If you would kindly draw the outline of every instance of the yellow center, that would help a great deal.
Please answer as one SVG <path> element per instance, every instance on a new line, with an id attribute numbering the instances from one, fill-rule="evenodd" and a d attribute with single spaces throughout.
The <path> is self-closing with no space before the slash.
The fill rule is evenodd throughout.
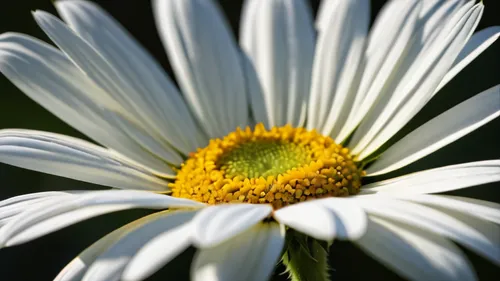
<path id="1" fill-rule="evenodd" d="M 267 131 L 262 124 L 258 124 L 253 131 L 248 127 L 244 130 L 238 129 L 221 139 L 214 139 L 204 148 L 192 153 L 179 170 L 175 182 L 169 184 L 173 196 L 192 199 L 210 204 L 237 202 L 272 204 L 275 209 L 298 202 L 321 197 L 342 197 L 358 193 L 363 173 L 347 149 L 336 143 L 329 137 L 322 136 L 315 131 L 308 131 L 302 128 L 292 128 L 291 126 L 275 127 Z"/>

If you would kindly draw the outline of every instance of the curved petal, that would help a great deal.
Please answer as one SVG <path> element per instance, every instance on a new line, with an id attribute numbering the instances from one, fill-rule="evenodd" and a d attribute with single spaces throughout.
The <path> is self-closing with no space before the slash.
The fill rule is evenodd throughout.
<path id="1" fill-rule="evenodd" d="M 342 239 L 356 240 L 366 232 L 367 222 L 367 217 L 362 208 L 355 203 L 355 201 L 349 200 L 342 198 L 328 198 L 317 201 L 334 213 L 335 218 L 336 230 L 335 238 Z"/>
<path id="2" fill-rule="evenodd" d="M 497 85 L 463 102 L 434 118 L 401 139 L 384 152 L 367 170 L 367 175 L 370 176 L 378 175 L 390 172 L 405 166 L 424 157 L 462 137 L 500 116 L 500 85 Z"/>
<path id="3" fill-rule="evenodd" d="M 39 25 L 47 34 L 75 63 L 89 77 L 99 86 L 110 94 L 112 93 L 114 99 L 118 101 L 121 105 L 130 105 L 125 109 L 129 110 L 129 115 L 134 117 L 151 134 L 153 138 L 160 138 L 159 134 L 146 125 L 155 122 L 147 119 L 143 120 L 145 118 L 154 119 L 143 112 L 142 107 L 137 108 L 141 98 L 130 101 L 130 95 L 132 86 L 128 80 L 123 79 L 120 72 L 107 62 L 94 48 L 81 38 L 75 34 L 72 30 L 57 18 L 50 14 L 42 11 L 37 11 L 33 13 L 36 21 Z M 182 159 L 168 143 L 164 143 L 163 148 L 164 152 L 161 156 L 169 156 L 165 160 L 169 162 L 178 164 L 182 162 Z M 148 144 L 139 137 L 134 139 L 140 145 L 148 148 Z M 151 152 L 155 149 L 149 149 Z"/>
<path id="4" fill-rule="evenodd" d="M 242 62 L 247 83 L 249 98 L 250 107 L 252 116 L 252 120 L 253 124 L 262 123 L 266 128 L 270 128 L 268 115 L 264 98 L 263 92 L 254 66 L 250 59 L 246 54 L 242 53 Z"/>
<path id="5" fill-rule="evenodd" d="M 84 275 L 88 268 L 96 259 L 99 256 L 107 249 L 112 245 L 129 230 L 130 224 L 117 229 L 108 234 L 94 243 L 83 251 L 67 265 L 64 267 L 56 277 L 53 281 L 81 281 Z M 134 222 L 130 223 L 134 225 Z"/>
<path id="6" fill-rule="evenodd" d="M 120 105 L 107 93 L 97 86 L 76 66 L 62 53 L 53 47 L 43 42 L 25 35 L 10 33 L 0 35 L 0 71 L 26 94 L 58 117 L 99 143 L 111 148 L 132 159 L 155 170 L 159 173 L 168 173 L 169 168 L 163 162 L 146 152 L 137 142 L 122 131 L 122 127 L 118 126 L 106 116 L 117 114 L 122 114 L 130 118 L 131 122 L 123 126 L 135 126 L 136 119 Z M 181 160 L 175 151 L 167 158 L 179 165 Z M 168 147 L 164 152 L 173 152 Z"/>
<path id="7" fill-rule="evenodd" d="M 266 118 L 270 126 L 282 126 L 288 123 L 295 127 L 303 125 L 306 114 L 306 104 L 309 90 L 314 49 L 314 31 L 311 11 L 304 0 L 247 0 L 243 11 L 241 27 L 241 37 L 240 44 L 254 65 L 261 83 L 267 112 L 267 116 L 256 116 L 257 121 Z"/>
<path id="8" fill-rule="evenodd" d="M 500 209 L 500 203 L 491 202 L 472 198 L 455 196 L 445 195 L 440 195 L 440 197 L 450 198 L 454 200 L 461 201 L 462 201 L 465 203 L 471 203 L 477 205 L 481 205 L 485 207 L 497 210 Z M 486 218 L 484 219 L 489 220 L 491 219 L 486 219 Z"/>
<path id="9" fill-rule="evenodd" d="M 180 166 L 184 159 L 175 149 L 165 143 L 162 139 L 155 135 L 150 134 L 147 130 L 136 123 L 133 122 L 131 118 L 119 113 L 105 111 L 102 116 L 107 119 L 111 124 L 120 129 L 122 133 L 134 141 L 142 150 L 142 154 L 148 154 L 158 159 L 163 162 L 168 162 L 175 166 Z"/>
<path id="10" fill-rule="evenodd" d="M 193 111 L 209 136 L 218 137 L 225 135 L 236 128 L 248 125 L 248 107 L 246 99 L 246 89 L 244 71 L 236 43 L 219 9 L 212 0 L 186 0 L 182 1 L 172 0 L 156 0 L 153 5 L 158 28 L 163 42 L 173 66 L 178 81 Z"/>
<path id="11" fill-rule="evenodd" d="M 436 193 L 450 191 L 472 186 L 484 184 L 497 181 L 500 181 L 500 160 L 488 160 L 447 166 L 414 173 L 379 182 L 373 183 L 363 186 L 362 192 L 371 193 L 375 192 L 393 194 L 413 194 Z"/>
<path id="12" fill-rule="evenodd" d="M 49 198 L 52 198 L 58 196 L 71 194 L 71 191 L 50 191 L 48 192 L 42 192 L 26 194 L 9 198 L 4 200 L 0 201 L 0 208 L 3 208 L 2 209 L 11 207 L 15 205 L 20 205 L 33 203 L 42 200 Z"/>
<path id="13" fill-rule="evenodd" d="M 439 33 L 445 27 L 446 23 L 468 0 L 450 0 L 446 1 L 436 0 L 428 0 L 423 2 L 419 21 L 419 25 L 423 28 L 420 35 L 420 40 L 423 42 L 428 42 L 432 40 L 435 40 Z"/>
<path id="14" fill-rule="evenodd" d="M 191 243 L 191 234 L 192 226 L 190 223 L 186 223 L 185 225 L 166 231 L 147 241 L 136 253 L 129 262 L 122 274 L 121 280 L 144 280 L 170 261 L 189 246 Z M 191 219 L 194 213 L 189 214 L 189 219 Z M 159 226 L 166 227 L 160 221 Z M 107 264 L 101 265 L 107 267 Z"/>
<path id="15" fill-rule="evenodd" d="M 70 225 L 86 219 L 107 213 L 136 208 L 162 209 L 179 207 L 190 208 L 203 206 L 203 204 L 193 201 L 149 192 L 137 191 L 131 191 L 111 190 L 109 191 L 97 191 L 74 195 L 70 198 L 65 197 L 50 206 L 41 206 L 40 208 L 30 209 L 17 216 L 14 220 L 10 221 L 0 229 L 0 246 L 11 246 L 27 242 Z"/>
<path id="16" fill-rule="evenodd" d="M 388 2 L 377 17 L 369 35 L 362 67 L 363 69 L 361 80 L 348 116 L 342 128 L 336 138 L 336 140 L 341 141 L 347 138 L 358 125 L 379 97 L 384 94 L 384 85 L 388 82 L 389 78 L 396 68 L 397 62 L 404 58 L 405 50 L 411 43 L 411 38 L 414 36 L 417 25 L 421 2 L 416 0 L 406 1 L 393 0 Z M 341 1 L 329 1 L 339 3 Z"/>
<path id="17" fill-rule="evenodd" d="M 437 206 L 432 207 L 454 218 L 462 223 L 467 225 L 480 233 L 488 240 L 491 245 L 490 247 L 483 250 L 479 248 L 469 246 L 469 248 L 473 250 L 478 254 L 489 260 L 495 264 L 495 265 L 500 266 L 500 240 L 498 239 L 500 236 L 500 226 L 497 224 L 477 218 L 477 217 L 469 213 L 459 212 L 455 210 L 448 208 L 444 208 Z"/>
<path id="18" fill-rule="evenodd" d="M 396 221 L 405 225 L 417 228 L 452 239 L 461 244 L 491 260 L 496 263 L 500 263 L 500 242 L 492 234 L 493 228 L 483 231 L 483 228 L 489 228 L 482 225 L 486 224 L 494 225 L 488 222 L 476 219 L 483 222 L 477 222 L 482 228 L 478 228 L 467 221 L 458 220 L 459 216 L 449 211 L 446 212 L 429 207 L 396 198 L 377 196 L 363 196 L 358 198 L 358 202 L 363 209 L 372 217 L 377 217 L 392 221 Z M 498 229 L 493 232 L 498 232 Z"/>
<path id="19" fill-rule="evenodd" d="M 133 225 L 127 226 L 127 230 L 122 233 L 121 237 L 118 237 L 116 242 L 100 254 L 90 266 L 86 272 L 82 281 L 140 280 L 143 279 L 133 279 L 121 278 L 124 271 L 136 253 L 151 240 L 160 235 L 171 234 L 176 233 L 170 238 L 180 238 L 173 243 L 170 241 L 170 247 L 160 249 L 166 254 L 170 256 L 170 260 L 189 246 L 190 226 L 189 222 L 194 215 L 194 212 L 184 212 L 167 213 L 164 212 L 147 217 L 133 223 Z"/>
<path id="20" fill-rule="evenodd" d="M 168 190 L 168 183 L 164 180 L 160 179 L 144 168 L 120 157 L 111 151 L 85 141 L 62 135 L 38 131 L 9 129 L 0 131 L 0 162 L 33 170 L 88 182 L 118 188 L 131 189 Z"/>
<path id="21" fill-rule="evenodd" d="M 229 204 L 225 205 L 220 205 L 204 208 L 193 220 L 193 241 L 196 246 L 201 248 L 212 247 L 239 234 L 257 224 L 272 213 L 272 208 L 270 205 L 250 204 Z"/>
<path id="22" fill-rule="evenodd" d="M 363 250 L 402 276 L 412 280 L 475 280 L 477 279 L 471 265 L 465 256 L 454 244 L 438 235 L 431 234 L 414 228 L 408 228 L 379 219 L 371 218 L 366 235 L 356 242 Z"/>
<path id="23" fill-rule="evenodd" d="M 439 196 L 422 194 L 413 194 L 408 196 L 402 195 L 401 199 L 437 208 L 441 210 L 450 210 L 454 212 L 459 212 L 477 218 L 495 223 L 500 225 L 500 204 L 492 202 L 475 199 L 454 196 L 440 195 Z"/>
<path id="24" fill-rule="evenodd" d="M 34 193 L 18 196 L 12 197 L 6 200 L 0 201 L 0 228 L 6 224 L 10 221 L 15 219 L 19 215 L 28 210 L 38 208 L 42 206 L 49 206 L 55 202 L 61 201 L 61 197 L 71 198 L 70 197 L 71 194 L 79 193 L 80 192 L 68 191 L 63 192 L 44 192 Z"/>
<path id="25" fill-rule="evenodd" d="M 353 136 L 353 153 L 358 154 L 360 159 L 366 158 L 382 145 L 413 117 L 432 97 L 433 92 L 456 58 L 458 54 L 469 38 L 480 20 L 484 6 L 480 3 L 472 6 L 472 1 L 460 9 L 449 21 L 440 33 L 444 36 L 444 40 L 435 40 L 418 54 L 413 65 L 407 71 L 394 89 L 394 95 L 390 96 L 386 102 L 379 102 L 370 113 Z"/>
<path id="26" fill-rule="evenodd" d="M 150 129 L 148 124 L 154 124 L 154 116 L 150 117 L 145 109 L 148 106 L 138 106 L 144 101 L 141 97 L 131 100 L 130 96 L 133 88 L 130 81 L 123 78 L 121 73 L 114 68 L 110 63 L 90 45 L 77 35 L 62 22 L 58 19 L 50 14 L 42 11 L 37 11 L 33 13 L 38 24 L 57 45 L 100 87 L 109 93 L 113 93 L 113 97 L 123 105 L 127 105 L 126 109 L 130 110 L 130 114 L 136 119 L 153 135 L 153 138 L 159 138 L 160 134 L 156 131 Z M 164 160 L 173 163 L 178 163 L 182 162 L 182 158 L 165 142 L 163 148 L 166 153 L 161 156 L 168 155 L 171 157 Z M 142 138 L 136 138 L 139 144 L 148 148 L 148 142 L 140 142 Z M 191 151 L 184 149 L 186 154 Z M 183 146 L 178 148 L 182 150 Z"/>
<path id="27" fill-rule="evenodd" d="M 74 31 L 95 49 L 110 66 L 117 71 L 118 76 L 125 78 L 129 85 L 127 96 L 130 100 L 130 105 L 135 106 L 138 111 L 147 118 L 148 129 L 153 130 L 159 135 L 185 154 L 193 151 L 206 142 L 199 134 L 189 110 L 173 84 L 159 64 L 149 55 L 143 47 L 139 45 L 126 30 L 105 11 L 95 4 L 89 1 L 72 0 L 55 2 L 55 6 L 62 17 Z"/>
<path id="28" fill-rule="evenodd" d="M 359 83 L 360 84 L 346 121 L 336 139 L 341 142 L 350 135 L 375 105 L 384 105 L 391 96 L 402 94 L 394 91 L 398 83 L 412 66 L 420 63 L 418 55 L 431 45 L 450 19 L 464 4 L 464 0 L 453 0 L 443 1 L 439 0 L 417 1 L 405 1 L 393 0 L 387 2 L 378 16 L 371 32 L 367 47 L 363 73 Z M 373 115 L 367 119 L 374 118 Z"/>
<path id="29" fill-rule="evenodd" d="M 254 123 L 263 123 L 266 128 L 271 128 L 270 120 L 273 119 L 272 112 L 268 111 L 262 87 L 256 70 L 251 58 L 244 52 L 242 52 L 242 63 L 244 68 L 249 94 L 249 99 L 251 111 Z M 248 36 L 253 28 L 253 19 L 257 10 L 256 8 L 260 1 L 248 0 L 244 2 L 242 10 L 240 30 L 241 40 L 249 40 L 252 38 L 243 38 L 243 35 Z"/>
<path id="30" fill-rule="evenodd" d="M 452 67 L 448 71 L 439 85 L 435 91 L 436 92 L 438 91 L 452 79 L 464 68 L 470 63 L 499 38 L 500 34 L 500 26 L 491 26 L 473 34 L 459 54 Z"/>
<path id="31" fill-rule="evenodd" d="M 336 5 L 340 3 L 340 1 L 332 0 L 322 0 L 320 3 L 317 14 L 315 22 L 315 26 L 319 33 L 327 27 L 330 19 L 331 12 L 338 6 Z"/>
<path id="32" fill-rule="evenodd" d="M 191 270 L 191 280 L 198 281 L 214 280 L 223 281 L 241 280 L 244 281 L 256 281 L 267 280 L 270 276 L 281 254 L 282 249 L 284 245 L 285 235 L 284 228 L 275 223 L 261 223 L 233 238 L 215 247 L 200 250 L 195 257 Z"/>
<path id="33" fill-rule="evenodd" d="M 309 202 L 300 203 L 280 209 L 274 212 L 273 216 L 279 222 L 317 239 L 330 241 L 336 238 L 353 240 L 357 239 L 363 235 L 366 229 L 366 216 L 364 212 L 353 200 L 342 198 L 328 198 L 326 199 L 320 199 Z"/>
<path id="34" fill-rule="evenodd" d="M 319 34 L 315 52 L 312 76 L 311 94 L 309 102 L 307 125 L 309 129 L 318 129 L 325 135 L 331 135 L 335 138 L 347 116 L 354 99 L 355 83 L 355 77 L 360 71 L 360 62 L 364 54 L 366 40 L 370 18 L 370 2 L 366 0 L 355 0 L 351 1 L 339 1 L 335 8 L 330 10 L 330 14 L 323 12 L 322 16 L 330 18 Z"/>
<path id="35" fill-rule="evenodd" d="M 320 240 L 330 241 L 335 238 L 336 228 L 335 218 L 332 212 L 328 209 L 320 204 L 313 202 L 302 203 L 296 204 L 282 208 L 274 212 L 273 217 L 279 222 L 307 235 Z"/>

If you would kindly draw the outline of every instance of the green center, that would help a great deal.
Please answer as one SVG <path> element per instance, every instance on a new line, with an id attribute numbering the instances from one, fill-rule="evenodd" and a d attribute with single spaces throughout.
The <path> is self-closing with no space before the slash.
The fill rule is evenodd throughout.
<path id="1" fill-rule="evenodd" d="M 244 143 L 223 155 L 217 164 L 221 170 L 225 172 L 226 176 L 233 178 L 237 176 L 248 178 L 255 178 L 273 176 L 277 176 L 291 169 L 302 165 L 309 162 L 309 154 L 304 147 L 293 143 L 277 141 L 262 141 L 260 142 L 252 142 Z"/>

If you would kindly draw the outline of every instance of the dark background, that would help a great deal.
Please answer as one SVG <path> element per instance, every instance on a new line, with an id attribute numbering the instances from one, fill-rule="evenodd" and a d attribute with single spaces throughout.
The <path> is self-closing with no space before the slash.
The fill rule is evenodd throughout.
<path id="1" fill-rule="evenodd" d="M 145 210 L 136 210 L 102 216 L 78 224 L 26 244 L 0 250 L 0 280 L 52 280 L 62 268 L 82 250 L 110 231 L 150 212 Z M 393 141 L 454 105 L 482 91 L 500 83 L 500 42 L 499 40 L 451 81 L 404 129 Z M 0 74 L 0 128 L 22 128 L 44 130 L 88 139 L 32 101 L 8 81 L 4 76 Z M 392 174 L 392 176 L 434 167 L 471 161 L 500 158 L 499 138 L 500 120 L 499 118 L 462 139 L 415 163 Z M 155 29 L 151 8 L 150 1 L 101 0 L 97 2 L 128 29 L 160 62 L 168 72 L 172 74 L 168 61 Z M 0 200 L 24 193 L 54 190 L 99 189 L 99 186 L 35 172 L 6 165 L 0 163 Z M 372 259 L 348 242 L 335 242 L 331 250 L 332 280 L 399 280 L 399 277 Z M 40 9 L 56 14 L 50 0 L 11 0 L 2 2 L 0 9 L 0 32 L 13 31 L 24 33 L 49 41 L 33 20 L 30 11 Z M 194 250 L 190 249 L 151 278 L 151 280 L 188 280 L 189 266 Z M 500 202 L 500 184 L 488 184 L 454 192 L 453 194 Z M 471 260 L 481 280 L 492 280 L 500 275 L 500 268 L 464 249 Z M 485 11 L 478 30 L 495 25 L 500 25 L 500 8 L 497 0 L 485 0 Z M 234 32 L 237 36 L 242 0 L 222 0 L 219 1 L 233 28 Z M 372 16 L 376 14 L 385 1 L 372 1 Z M 285 276 L 280 274 L 284 268 L 278 268 L 272 280 L 286 280 Z M 315 13 L 318 7 L 319 0 L 312 0 L 312 5 Z"/>

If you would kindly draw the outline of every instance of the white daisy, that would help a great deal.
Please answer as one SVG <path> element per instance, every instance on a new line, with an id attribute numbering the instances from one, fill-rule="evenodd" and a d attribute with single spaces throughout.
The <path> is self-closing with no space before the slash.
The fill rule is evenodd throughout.
<path id="1" fill-rule="evenodd" d="M 362 178 L 389 173 L 424 157 L 500 116 L 500 86 L 495 86 L 467 100 L 422 125 L 382 153 L 379 148 L 395 135 L 445 84 L 500 36 L 500 27 L 491 27 L 473 34 L 484 7 L 471 1 L 389 1 L 368 34 L 370 1 L 324 0 L 315 24 L 304 0 L 246 0 L 241 29 L 241 53 L 218 7 L 209 0 L 154 0 L 156 21 L 183 95 L 146 51 L 109 15 L 91 2 L 71 0 L 55 2 L 64 22 L 43 11 L 33 12 L 37 22 L 59 49 L 26 35 L 11 33 L 0 34 L 0 71 L 19 88 L 51 112 L 104 147 L 59 134 L 19 129 L 0 130 L 0 162 L 115 188 L 101 191 L 42 192 L 14 197 L 0 202 L 0 247 L 19 245 L 80 221 L 106 213 L 135 208 L 149 208 L 159 211 L 114 231 L 85 250 L 61 271 L 55 280 L 144 280 L 192 244 L 198 250 L 191 267 L 192 280 L 266 280 L 281 256 L 296 280 L 327 280 L 325 256 L 328 243 L 336 239 L 349 240 L 405 278 L 431 280 L 472 280 L 477 278 L 466 257 L 451 239 L 500 265 L 500 205 L 475 199 L 433 194 L 500 180 L 500 160 L 487 160 L 432 169 L 362 186 Z"/>

